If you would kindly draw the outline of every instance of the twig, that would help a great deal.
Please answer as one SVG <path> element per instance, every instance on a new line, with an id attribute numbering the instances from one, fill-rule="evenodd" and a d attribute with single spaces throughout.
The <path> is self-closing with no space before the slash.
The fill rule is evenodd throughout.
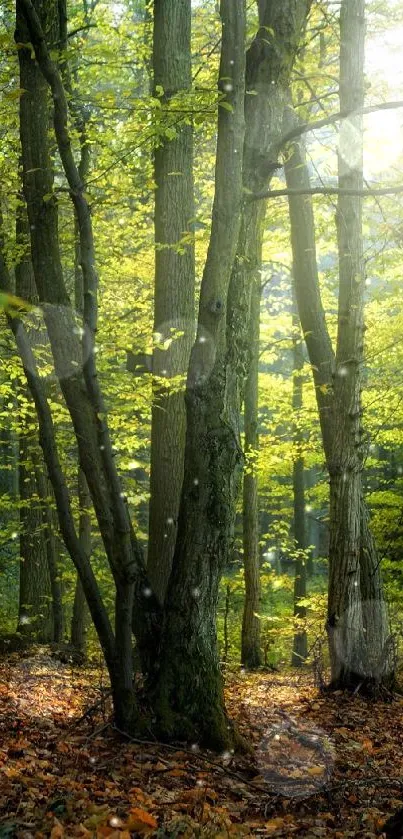
<path id="1" fill-rule="evenodd" d="M 246 779 L 241 774 L 218 763 L 204 754 L 184 748 L 179 745 L 175 746 L 157 741 L 145 740 L 133 737 L 117 727 L 116 725 L 112 725 L 112 729 L 130 741 L 140 745 L 160 748 L 174 753 L 179 751 L 191 757 L 202 761 L 212 766 L 228 776 L 232 777 L 249 787 L 262 794 L 262 786 Z M 198 769 L 198 767 L 193 765 L 191 768 Z"/>

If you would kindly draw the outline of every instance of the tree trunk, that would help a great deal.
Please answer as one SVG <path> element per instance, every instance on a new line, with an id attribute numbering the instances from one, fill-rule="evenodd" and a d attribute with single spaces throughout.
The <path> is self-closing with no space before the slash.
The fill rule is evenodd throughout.
<path id="1" fill-rule="evenodd" d="M 259 523 L 257 459 L 258 449 L 258 375 L 259 361 L 260 305 L 261 292 L 259 275 L 256 275 L 252 290 L 250 318 L 250 357 L 248 373 L 245 385 L 244 406 L 244 421 L 246 466 L 243 479 L 243 552 L 245 587 L 245 599 L 242 625 L 241 648 L 241 662 L 247 669 L 256 669 L 262 664 L 260 640 L 260 624 L 261 598 L 259 555 Z"/>
<path id="2" fill-rule="evenodd" d="M 131 632 L 132 608 L 128 619 L 128 606 L 132 605 L 136 582 L 140 591 L 146 579 L 141 556 L 130 523 L 116 470 L 101 393 L 99 389 L 93 351 L 94 332 L 96 328 L 96 283 L 91 222 L 88 205 L 83 193 L 83 184 L 73 156 L 68 129 L 67 103 L 59 71 L 48 53 L 46 38 L 55 43 L 59 38 L 60 4 L 55 2 L 44 7 L 26 0 L 17 1 L 17 22 L 16 39 L 21 44 L 33 43 L 37 63 L 31 58 L 31 50 L 21 46 L 18 51 L 22 86 L 25 92 L 21 98 L 20 126 L 23 164 L 24 190 L 30 223 L 32 260 L 38 293 L 43 309 L 58 378 L 75 430 L 81 465 L 87 479 L 105 547 L 117 588 L 117 619 L 130 622 L 118 628 L 115 641 L 91 566 L 77 538 L 68 495 L 56 450 L 51 415 L 35 371 L 35 363 L 23 330 L 18 333 L 16 324 L 10 324 L 16 336 L 29 386 L 34 397 L 40 426 L 41 443 L 55 493 L 61 531 L 80 576 L 105 656 L 111 679 L 115 713 L 121 727 L 132 728 L 137 719 L 132 680 L 129 675 L 132 665 Z M 77 214 L 84 281 L 85 332 L 82 345 L 83 359 L 76 336 L 77 332 L 64 282 L 58 239 L 58 218 L 56 198 L 52 191 L 52 178 L 48 134 L 48 84 L 52 90 L 55 134 Z M 151 622 L 138 616 L 140 638 L 148 631 Z"/>
<path id="3" fill-rule="evenodd" d="M 294 453 L 293 460 L 293 498 L 294 520 L 294 536 L 296 553 L 294 591 L 294 616 L 299 624 L 306 619 L 306 607 L 298 603 L 299 599 L 306 597 L 306 580 L 307 574 L 306 563 L 305 490 L 303 446 L 303 435 L 301 427 L 301 412 L 303 405 L 303 371 L 304 361 L 298 317 L 294 311 L 293 318 L 293 354 L 294 358 L 293 371 L 293 395 L 292 400 L 294 429 L 293 434 Z M 303 664 L 308 655 L 306 630 L 299 626 L 294 635 L 292 658 L 292 665 L 297 667 Z"/>
<path id="4" fill-rule="evenodd" d="M 151 585 L 159 600 L 163 602 L 168 584 L 176 538 L 183 471 L 186 419 L 184 396 L 185 378 L 194 337 L 195 306 L 194 293 L 194 247 L 192 225 L 194 214 L 193 189 L 193 127 L 183 123 L 173 129 L 177 136 L 163 140 L 154 152 L 155 202 L 155 267 L 154 328 L 157 344 L 172 340 L 167 349 L 155 347 L 153 357 L 153 373 L 156 377 L 152 413 L 149 530 L 147 569 Z M 189 92 L 191 88 L 191 0 L 155 0 L 154 5 L 154 31 L 153 46 L 154 96 L 158 96 L 167 110 L 171 99 L 179 93 Z M 173 392 L 169 380 L 181 376 L 184 384 Z"/>
<path id="5" fill-rule="evenodd" d="M 393 681 L 393 664 L 389 639 L 387 612 L 383 594 L 379 562 L 368 522 L 368 513 L 362 494 L 361 368 L 363 355 L 363 305 L 364 271 L 362 256 L 361 199 L 357 196 L 338 196 L 338 233 L 340 277 L 338 329 L 336 359 L 332 348 L 320 295 L 317 269 L 312 201 L 309 195 L 290 195 L 289 200 L 296 294 L 301 322 L 313 373 L 325 454 L 330 476 L 330 522 L 328 626 L 333 685 L 352 688 L 363 682 L 367 684 Z M 362 107 L 363 83 L 364 4 L 359 0 L 349 0 L 341 5 L 341 56 L 340 107 L 348 111 Z M 362 187 L 362 171 L 361 116 L 353 116 L 341 133 L 339 164 L 339 186 L 359 191 Z M 292 143 L 292 153 L 286 156 L 285 168 L 288 189 L 309 189 L 310 183 L 301 141 Z"/>
<path id="6" fill-rule="evenodd" d="M 34 460 L 40 455 L 37 447 L 28 442 L 26 438 L 21 436 L 19 454 L 20 516 L 20 577 L 19 598 L 18 631 L 33 642 L 46 643 L 53 641 L 53 627 L 51 591 L 42 514 L 42 507 L 35 478 Z"/>
<path id="7" fill-rule="evenodd" d="M 364 319 L 364 286 L 365 276 L 362 239 L 362 198 L 358 195 L 338 195 L 337 215 L 339 266 L 339 308 L 333 407 L 334 413 L 334 432 L 329 463 L 330 485 L 330 531 L 328 625 L 331 659 L 332 681 L 334 685 L 351 687 L 366 681 L 372 682 L 384 675 L 386 642 L 389 633 L 384 602 L 363 600 L 369 590 L 382 596 L 379 563 L 376 568 L 373 559 L 373 544 L 362 545 L 362 536 L 365 531 L 362 506 L 362 456 L 361 401 Z M 365 0 L 343 0 L 341 7 L 340 28 L 340 110 L 362 109 L 364 101 L 364 62 Z M 363 190 L 362 114 L 358 114 L 341 123 L 339 145 L 339 185 L 341 189 Z M 369 584 L 371 573 L 375 580 Z"/>
<path id="8" fill-rule="evenodd" d="M 226 321 L 229 284 L 236 250 L 241 211 L 242 185 L 242 153 L 244 133 L 245 49 L 245 5 L 242 1 L 236 9 L 230 0 L 221 0 L 222 41 L 218 88 L 231 108 L 219 107 L 213 222 L 209 247 L 201 288 L 197 338 L 191 354 L 186 391 L 187 425 L 184 480 L 180 507 L 178 533 L 171 576 L 167 594 L 162 644 L 155 688 L 155 705 L 162 734 L 199 740 L 216 748 L 224 748 L 232 742 L 223 702 L 223 690 L 216 639 L 216 614 L 219 580 L 227 558 L 233 530 L 235 507 L 240 475 L 239 412 L 233 411 L 234 391 L 238 383 L 226 356 Z"/>
<path id="9" fill-rule="evenodd" d="M 54 508 L 54 497 L 51 483 L 45 472 L 45 465 L 42 451 L 38 448 L 38 458 L 35 473 L 38 494 L 41 500 L 42 512 L 42 525 L 44 537 L 47 561 L 47 565 L 50 581 L 53 622 L 53 642 L 62 642 L 64 630 L 64 617 L 62 587 L 59 564 L 57 529 L 57 517 Z"/>
<path id="10" fill-rule="evenodd" d="M 71 622 L 71 644 L 83 658 L 86 652 L 86 635 L 90 617 L 83 587 L 79 574 L 77 573 Z M 91 527 L 91 498 L 86 478 L 83 470 L 79 467 L 78 471 L 77 482 L 79 506 L 79 541 L 83 551 L 90 563 L 92 550 Z M 83 327 L 84 299 L 84 287 L 83 274 L 81 266 L 81 255 L 80 238 L 77 219 L 75 217 L 74 234 L 75 247 L 74 276 L 75 280 L 74 291 L 75 308 Z M 84 114 L 75 107 L 75 121 L 80 139 L 80 153 L 79 172 L 82 182 L 86 184 L 90 163 L 90 147 L 86 140 L 86 123 Z"/>
<path id="11" fill-rule="evenodd" d="M 57 566 L 56 548 L 52 531 L 51 512 L 46 509 L 48 502 L 48 493 L 45 489 L 47 482 L 43 457 L 37 441 L 32 439 L 32 432 L 25 431 L 23 426 L 31 424 L 34 407 L 26 392 L 27 407 L 21 417 L 21 431 L 19 445 L 20 546 L 20 582 L 18 631 L 35 641 L 46 643 L 61 639 L 63 623 L 63 614 L 61 588 Z M 17 208 L 16 227 L 16 240 L 24 252 L 15 268 L 16 295 L 32 303 L 37 302 L 36 288 L 30 256 L 26 253 L 29 241 L 29 230 L 24 206 Z M 32 331 L 32 342 L 35 342 L 36 334 Z"/>
<path id="12" fill-rule="evenodd" d="M 179 736 L 192 734 L 207 743 L 224 748 L 233 740 L 223 706 L 221 677 L 218 665 L 215 618 L 218 584 L 232 544 L 235 510 L 242 465 L 239 431 L 240 404 L 247 363 L 247 342 L 252 280 L 259 266 L 259 250 L 264 208 L 249 204 L 245 206 L 241 223 L 240 200 L 242 186 L 240 158 L 243 146 L 243 109 L 240 97 L 245 82 L 241 66 L 243 54 L 240 11 L 232 9 L 229 0 L 221 4 L 224 25 L 219 88 L 226 93 L 233 112 L 220 107 L 216 172 L 216 188 L 211 239 L 202 283 L 197 338 L 191 354 L 186 392 L 187 422 L 184 481 L 181 501 L 178 534 L 168 592 L 159 669 L 155 695 L 161 730 Z M 260 31 L 249 51 L 246 78 L 248 92 L 256 88 L 256 96 L 246 95 L 244 112 L 253 99 L 256 103 L 248 114 L 244 154 L 243 186 L 254 178 L 266 185 L 274 170 L 262 148 L 262 120 L 269 153 L 280 137 L 285 92 L 307 10 L 307 2 L 291 1 L 282 5 L 267 3 Z M 267 42 L 267 28 L 274 29 L 276 40 L 284 49 L 273 50 Z M 234 262 L 236 248 L 239 258 Z"/>
<path id="13" fill-rule="evenodd" d="M 244 188 L 249 192 L 258 192 L 267 187 L 278 165 L 276 160 L 277 148 L 282 133 L 284 107 L 287 100 L 289 77 L 306 18 L 309 4 L 305 2 L 272 3 L 262 0 L 259 5 L 259 21 L 261 28 L 247 53 L 245 114 L 246 126 L 243 177 Z M 250 324 L 250 334 L 258 341 L 260 314 L 260 274 L 264 218 L 266 210 L 264 202 L 245 204 L 243 212 L 238 248 L 238 259 L 233 274 L 230 296 L 234 315 L 234 325 L 238 333 L 239 360 L 242 365 L 242 341 L 245 337 L 242 321 Z M 260 588 L 258 562 L 257 479 L 252 473 L 244 477 L 244 524 L 248 522 L 244 537 L 245 579 L 246 590 L 242 637 L 242 660 L 247 664 L 247 659 L 256 666 L 260 663 L 259 638 L 259 620 L 256 616 L 259 610 Z M 257 359 L 252 352 L 246 363 L 251 365 L 245 396 L 245 415 L 247 410 L 247 400 L 256 388 L 254 397 L 257 403 Z M 271 48 L 270 38 L 276 38 L 276 51 Z M 245 416 L 245 433 L 248 434 L 248 423 Z M 257 417 L 251 417 L 251 423 L 257 422 Z M 255 297 L 259 292 L 259 304 Z"/>

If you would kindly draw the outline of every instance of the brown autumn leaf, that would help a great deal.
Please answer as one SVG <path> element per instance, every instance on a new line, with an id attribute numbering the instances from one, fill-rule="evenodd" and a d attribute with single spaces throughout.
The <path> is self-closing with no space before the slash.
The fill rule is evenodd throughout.
<path id="1" fill-rule="evenodd" d="M 54 823 L 50 834 L 50 839 L 60 839 L 65 836 L 64 835 L 64 828 L 60 821 L 55 817 L 54 819 Z"/>
<path id="2" fill-rule="evenodd" d="M 157 827 L 158 823 L 154 816 L 144 809 L 137 807 L 130 808 L 130 815 L 124 826 L 129 830 L 136 830 L 140 833 L 145 833 Z"/>

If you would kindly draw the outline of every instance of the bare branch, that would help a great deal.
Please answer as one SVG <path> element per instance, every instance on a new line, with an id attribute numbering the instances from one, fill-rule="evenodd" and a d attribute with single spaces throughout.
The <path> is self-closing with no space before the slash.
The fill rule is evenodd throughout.
<path id="1" fill-rule="evenodd" d="M 300 189 L 290 189 L 284 188 L 247 195 L 245 199 L 248 202 L 279 197 L 311 195 L 345 195 L 369 197 L 403 194 L 403 185 L 399 184 L 388 187 L 379 187 L 372 189 L 363 189 L 359 190 L 349 189 L 340 189 L 336 187 L 313 187 L 309 189 L 302 188 Z"/>
<path id="2" fill-rule="evenodd" d="M 403 107 L 403 100 L 397 100 L 395 101 L 385 102 L 367 106 L 363 108 L 351 110 L 342 110 L 334 114 L 329 115 L 321 119 L 314 122 L 307 122 L 299 124 L 285 134 L 281 139 L 279 143 L 279 149 L 292 140 L 297 138 L 308 132 L 317 130 L 349 117 L 359 114 L 365 115 L 379 111 L 388 110 L 394 110 Z"/>

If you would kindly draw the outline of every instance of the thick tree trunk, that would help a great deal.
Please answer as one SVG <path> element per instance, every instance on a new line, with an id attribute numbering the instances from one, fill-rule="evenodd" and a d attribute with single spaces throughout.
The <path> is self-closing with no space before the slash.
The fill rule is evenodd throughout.
<path id="1" fill-rule="evenodd" d="M 185 378 L 194 337 L 195 304 L 194 295 L 194 245 L 192 235 L 192 222 L 194 215 L 193 188 L 193 146 L 192 127 L 183 123 L 175 128 L 176 137 L 161 141 L 154 154 L 155 196 L 155 270 L 154 329 L 157 343 L 171 342 L 167 349 L 155 347 L 153 357 L 153 374 L 159 379 L 155 382 L 152 415 L 149 525 L 147 570 L 151 585 L 159 600 L 163 603 L 171 569 L 176 537 L 183 471 L 186 419 L 184 396 Z M 154 30 L 153 49 L 154 95 L 159 96 L 166 109 L 172 97 L 191 88 L 191 0 L 155 0 L 154 5 Z M 165 386 L 163 380 L 183 376 L 183 386 L 172 393 L 172 385 Z"/>
<path id="2" fill-rule="evenodd" d="M 211 238 L 201 288 L 197 338 L 191 354 L 186 391 L 187 425 L 184 480 L 179 517 L 178 535 L 166 600 L 165 619 L 158 671 L 156 675 L 155 702 L 162 734 L 199 740 L 221 749 L 232 742 L 223 703 L 223 690 L 216 640 L 216 612 L 219 581 L 231 541 L 240 474 L 239 413 L 233 411 L 235 390 L 239 383 L 226 357 L 226 320 L 229 283 L 236 251 L 241 211 L 242 185 L 242 153 L 244 134 L 245 47 L 245 3 L 241 3 L 235 8 L 230 0 L 221 0 L 222 36 L 219 87 L 231 109 L 219 107 L 215 189 Z"/>
<path id="3" fill-rule="evenodd" d="M 293 500 L 294 522 L 294 535 L 296 555 L 295 568 L 294 597 L 294 615 L 298 622 L 303 622 L 306 617 L 306 607 L 298 603 L 300 599 L 306 597 L 306 579 L 307 575 L 305 551 L 306 547 L 305 508 L 305 489 L 303 445 L 303 434 L 301 426 L 301 412 L 303 405 L 303 371 L 304 361 L 298 317 L 294 312 L 293 319 L 293 354 L 294 358 L 293 369 L 293 397 L 292 401 L 294 425 L 293 434 L 294 453 L 293 466 Z M 308 655 L 306 630 L 300 626 L 294 634 L 292 657 L 292 664 L 297 667 L 303 664 Z"/>
<path id="4" fill-rule="evenodd" d="M 259 521 L 257 460 L 258 446 L 258 375 L 259 361 L 260 305 L 261 292 L 259 275 L 257 275 L 253 285 L 251 300 L 250 321 L 250 356 L 248 374 L 245 385 L 244 404 L 244 422 L 246 466 L 243 479 L 243 552 L 245 587 L 245 597 L 242 626 L 241 647 L 241 660 L 243 665 L 249 669 L 257 669 L 262 663 L 260 639 L 260 623 L 261 597 L 259 551 Z"/>

